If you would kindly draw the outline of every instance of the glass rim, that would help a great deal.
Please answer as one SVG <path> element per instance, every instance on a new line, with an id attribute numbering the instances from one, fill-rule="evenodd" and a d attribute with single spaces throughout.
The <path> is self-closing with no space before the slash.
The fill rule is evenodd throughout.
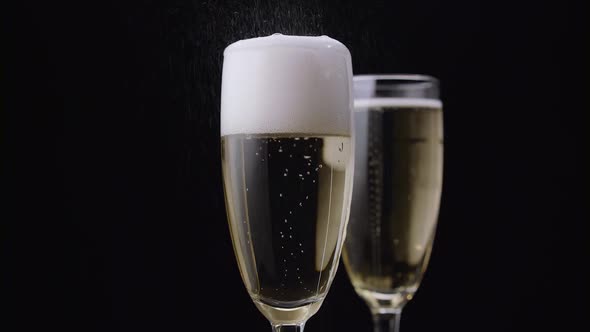
<path id="1" fill-rule="evenodd" d="M 410 83 L 414 82 L 415 83 L 434 83 L 438 85 L 439 79 L 433 76 L 421 74 L 412 74 L 406 73 L 408 74 L 362 74 L 353 76 L 353 81 L 397 81 Z"/>
<path id="2" fill-rule="evenodd" d="M 353 94 L 355 99 L 367 99 L 400 98 L 427 99 L 440 100 L 439 80 L 433 76 L 418 74 L 407 74 L 403 73 L 389 74 L 384 73 L 382 74 L 358 75 L 353 76 Z"/>

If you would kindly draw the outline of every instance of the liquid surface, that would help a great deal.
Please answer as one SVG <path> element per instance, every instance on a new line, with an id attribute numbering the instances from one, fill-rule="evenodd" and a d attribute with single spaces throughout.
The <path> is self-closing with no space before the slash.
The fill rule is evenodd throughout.
<path id="1" fill-rule="evenodd" d="M 317 311 L 330 285 L 337 266 L 348 214 L 352 183 L 350 138 L 338 136 L 308 136 L 296 134 L 274 135 L 230 135 L 222 137 L 222 161 L 228 217 L 232 239 L 242 278 L 250 295 L 259 308 L 271 322 L 291 323 L 304 321 Z"/>
<path id="2" fill-rule="evenodd" d="M 356 145 L 354 187 L 349 227 L 344 249 L 344 261 L 349 276 L 358 294 L 366 300 L 373 311 L 388 312 L 399 310 L 413 295 L 417 289 L 427 265 L 435 231 L 442 185 L 443 148 L 442 113 L 440 108 L 399 106 L 393 107 L 369 107 L 355 111 Z"/>

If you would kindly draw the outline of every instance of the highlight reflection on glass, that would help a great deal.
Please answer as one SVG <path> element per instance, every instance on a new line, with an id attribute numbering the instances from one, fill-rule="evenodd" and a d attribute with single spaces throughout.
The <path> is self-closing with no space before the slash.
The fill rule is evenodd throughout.
<path id="1" fill-rule="evenodd" d="M 375 331 L 398 331 L 402 309 L 418 289 L 423 274 L 426 269 L 435 233 L 442 185 L 443 151 L 443 127 L 442 104 L 438 97 L 438 82 L 432 77 L 416 75 L 382 75 L 378 76 L 354 76 L 355 113 L 355 170 L 351 214 L 343 256 L 348 275 L 358 295 L 364 299 L 373 314 Z"/>
<path id="2" fill-rule="evenodd" d="M 240 41 L 225 48 L 222 84 L 221 121 L 222 160 L 226 207 L 232 240 L 241 276 L 248 292 L 257 307 L 270 322 L 274 331 L 302 331 L 307 320 L 318 311 L 331 285 L 339 260 L 350 206 L 353 166 L 353 153 L 351 141 L 352 99 L 351 93 L 352 77 L 350 54 L 342 44 L 328 37 L 273 36 Z"/>

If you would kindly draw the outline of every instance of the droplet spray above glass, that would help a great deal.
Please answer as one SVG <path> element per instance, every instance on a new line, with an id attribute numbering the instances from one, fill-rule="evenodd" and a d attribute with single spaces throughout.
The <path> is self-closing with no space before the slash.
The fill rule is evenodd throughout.
<path id="1" fill-rule="evenodd" d="M 354 186 L 350 220 L 343 256 L 348 275 L 358 295 L 364 299 L 373 314 L 375 331 L 398 331 L 402 308 L 414 295 L 418 288 L 429 259 L 436 228 L 442 185 L 443 151 L 443 127 L 442 104 L 439 98 L 438 81 L 432 77 L 417 75 L 354 76 L 355 162 Z"/>
<path id="2" fill-rule="evenodd" d="M 227 214 L 235 253 L 243 282 L 254 303 L 270 322 L 274 331 L 302 331 L 305 323 L 320 307 L 329 289 L 338 265 L 348 218 L 351 196 L 354 154 L 351 138 L 352 108 L 352 74 L 350 53 L 343 44 L 326 36 L 314 37 L 275 35 L 239 41 L 225 48 L 224 57 L 221 102 L 221 130 L 223 175 Z"/>

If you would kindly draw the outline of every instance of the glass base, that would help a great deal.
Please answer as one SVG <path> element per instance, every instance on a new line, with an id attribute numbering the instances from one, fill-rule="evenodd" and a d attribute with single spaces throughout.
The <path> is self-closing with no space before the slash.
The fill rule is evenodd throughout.
<path id="1" fill-rule="evenodd" d="M 412 291 L 402 291 L 394 293 L 383 293 L 367 290 L 357 289 L 357 293 L 363 298 L 370 308 L 373 315 L 382 314 L 399 314 L 406 303 L 412 299 L 414 292 Z"/>
<path id="2" fill-rule="evenodd" d="M 323 300 L 310 303 L 299 307 L 291 308 L 283 308 L 271 306 L 258 301 L 254 301 L 257 307 L 270 322 L 273 327 L 278 326 L 298 326 L 303 324 L 318 311 L 322 304 Z"/>

